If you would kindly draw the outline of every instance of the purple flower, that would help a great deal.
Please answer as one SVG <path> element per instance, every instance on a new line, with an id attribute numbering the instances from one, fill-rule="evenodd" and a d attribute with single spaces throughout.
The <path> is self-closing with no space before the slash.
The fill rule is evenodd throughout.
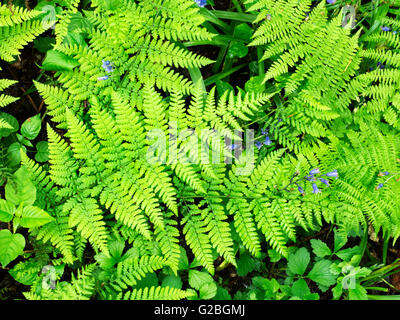
<path id="1" fill-rule="evenodd" d="M 321 182 L 328 186 L 329 186 L 329 181 L 325 179 L 321 178 L 318 178 Z"/>
<path id="2" fill-rule="evenodd" d="M 318 174 L 320 173 L 319 168 L 314 168 L 316 169 L 313 169 L 308 173 L 313 176 L 313 175 Z"/>
<path id="3" fill-rule="evenodd" d="M 382 25 L 381 30 L 385 32 L 391 31 L 391 28 L 390 27 L 383 26 Z"/>
<path id="4" fill-rule="evenodd" d="M 207 1 L 205 0 L 195 0 L 195 3 L 200 7 L 204 7 L 207 3 Z"/>
<path id="5" fill-rule="evenodd" d="M 272 142 L 269 137 L 270 136 L 266 136 L 264 143 L 264 144 L 268 146 L 272 144 Z"/>
<path id="6" fill-rule="evenodd" d="M 263 144 L 263 143 L 259 141 L 258 140 L 255 144 L 258 149 L 259 150 L 260 150 Z"/>
<path id="7" fill-rule="evenodd" d="M 327 3 L 329 4 L 333 4 L 337 1 L 335 0 L 327 0 Z"/>
<path id="8" fill-rule="evenodd" d="M 96 80 L 100 81 L 107 80 L 109 79 L 109 76 L 105 75 L 105 76 L 100 77 Z"/>
<path id="9" fill-rule="evenodd" d="M 304 189 L 300 186 L 298 186 L 298 191 L 303 194 L 304 194 Z"/>
<path id="10" fill-rule="evenodd" d="M 316 184 L 314 182 L 312 185 L 313 189 L 313 193 L 316 194 L 321 192 L 318 188 Z"/>
<path id="11" fill-rule="evenodd" d="M 377 190 L 383 187 L 383 183 L 381 183 L 376 187 L 376 191 Z"/>
<path id="12" fill-rule="evenodd" d="M 334 177 L 338 178 L 338 173 L 336 169 L 332 171 L 327 173 L 326 174 L 327 177 Z"/>
<path id="13" fill-rule="evenodd" d="M 306 176 L 305 179 L 309 181 L 316 181 L 316 180 L 313 175 L 308 175 L 310 176 Z"/>

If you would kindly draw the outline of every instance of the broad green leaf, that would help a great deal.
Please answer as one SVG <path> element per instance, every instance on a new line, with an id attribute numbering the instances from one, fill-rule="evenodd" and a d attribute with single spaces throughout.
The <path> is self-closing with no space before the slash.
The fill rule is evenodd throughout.
<path id="1" fill-rule="evenodd" d="M 337 252 L 336 255 L 341 259 L 345 261 L 349 261 L 352 257 L 359 254 L 360 252 L 360 246 L 355 246 L 355 247 L 344 249 Z"/>
<path id="2" fill-rule="evenodd" d="M 212 283 L 215 281 L 209 273 L 196 270 L 190 270 L 189 273 L 189 285 L 193 288 L 198 290 L 202 287 L 201 286 L 207 283 Z"/>
<path id="3" fill-rule="evenodd" d="M 47 162 L 49 158 L 48 142 L 46 141 L 41 141 L 36 144 L 37 152 L 35 155 L 35 160 L 38 162 Z"/>
<path id="4" fill-rule="evenodd" d="M 36 199 L 36 189 L 31 180 L 30 179 L 29 174 L 25 168 L 22 167 L 17 170 L 13 176 L 13 179 L 9 179 L 5 187 L 5 192 L 6 200 L 18 207 L 21 203 L 25 206 L 33 205 Z"/>
<path id="5" fill-rule="evenodd" d="M 38 114 L 34 116 L 25 120 L 21 127 L 21 134 L 26 138 L 30 140 L 32 140 L 36 138 L 39 133 L 41 129 L 41 119 L 40 114 Z"/>
<path id="6" fill-rule="evenodd" d="M 200 287 L 199 292 L 199 299 L 208 300 L 214 298 L 217 293 L 217 285 L 213 282 L 208 282 L 210 283 L 205 283 Z"/>
<path id="7" fill-rule="evenodd" d="M 332 253 L 330 249 L 323 241 L 316 239 L 312 239 L 310 242 L 314 253 L 316 256 L 322 258 L 326 256 L 330 256 Z"/>
<path id="8" fill-rule="evenodd" d="M 356 285 L 354 289 L 349 289 L 349 300 L 368 300 L 367 291 L 365 288 L 358 283 L 356 283 Z"/>
<path id="9" fill-rule="evenodd" d="M 218 286 L 217 292 L 213 299 L 214 300 L 230 300 L 232 299 L 229 293 L 225 288 L 219 287 Z"/>
<path id="10" fill-rule="evenodd" d="M 253 271 L 255 267 L 255 262 L 254 260 L 249 254 L 245 253 L 241 255 L 237 262 L 237 274 L 242 277 Z"/>
<path id="11" fill-rule="evenodd" d="M 25 206 L 22 210 L 22 216 L 20 220 L 20 224 L 22 227 L 29 228 L 33 228 L 41 226 L 50 222 L 54 220 L 55 219 L 48 214 L 48 213 L 41 209 L 37 207 L 33 206 Z"/>
<path id="12" fill-rule="evenodd" d="M 241 42 L 233 41 L 227 52 L 227 56 L 232 59 L 233 58 L 244 58 L 248 53 L 248 47 Z"/>
<path id="13" fill-rule="evenodd" d="M 19 165 L 21 161 L 21 150 L 25 152 L 26 152 L 26 148 L 22 144 L 18 142 L 14 142 L 8 147 L 7 152 L 8 157 L 9 161 L 9 166 L 11 166 L 11 167 Z"/>
<path id="14" fill-rule="evenodd" d="M 288 261 L 288 269 L 292 274 L 303 275 L 310 261 L 310 255 L 307 249 L 303 247 L 303 248 L 298 249 L 294 254 L 289 254 Z"/>
<path id="15" fill-rule="evenodd" d="M 187 270 L 189 267 L 189 263 L 187 255 L 185 250 L 183 249 L 185 248 L 180 247 L 180 256 L 178 266 L 178 270 Z"/>
<path id="16" fill-rule="evenodd" d="M 246 23 L 241 23 L 234 28 L 234 31 L 233 36 L 238 39 L 240 39 L 244 41 L 250 42 L 251 39 L 253 34 L 253 29 Z"/>
<path id="17" fill-rule="evenodd" d="M 301 298 L 299 299 L 303 299 L 304 296 L 308 294 L 310 294 L 310 290 L 305 280 L 303 279 L 298 279 L 300 280 L 296 280 L 293 284 L 291 290 L 292 295 Z"/>
<path id="18" fill-rule="evenodd" d="M 321 260 L 317 262 L 316 262 L 311 270 L 308 274 L 307 277 L 315 282 L 320 285 L 328 287 L 336 283 L 336 279 L 337 279 L 336 275 L 332 274 L 330 270 L 330 265 L 331 267 L 332 262 L 328 260 Z"/>
<path id="19" fill-rule="evenodd" d="M 162 287 L 169 287 L 174 288 L 181 289 L 183 285 L 182 281 L 180 277 L 175 275 L 170 275 L 166 277 L 165 277 L 162 282 Z"/>
<path id="20" fill-rule="evenodd" d="M 18 122 L 13 116 L 9 114 L 4 112 L 0 112 L 0 120 L 2 120 L 8 124 L 10 126 L 6 128 L 0 128 L 0 138 L 7 137 L 11 134 L 18 131 L 19 127 L 19 123 Z"/>
<path id="21" fill-rule="evenodd" d="M 11 221 L 14 215 L 15 207 L 14 205 L 10 203 L 3 199 L 0 199 L 0 221 L 3 222 L 7 222 Z"/>
<path id="22" fill-rule="evenodd" d="M 48 51 L 45 59 L 42 64 L 42 69 L 48 71 L 69 71 L 79 65 L 78 61 L 68 56 L 61 52 L 53 50 L 49 50 L 51 51 Z"/>
<path id="23" fill-rule="evenodd" d="M 22 254 L 25 246 L 25 241 L 24 237 L 20 234 L 13 234 L 8 230 L 0 230 L 0 264 L 5 268 L 11 261 L 15 260 L 18 256 Z"/>
<path id="24" fill-rule="evenodd" d="M 342 248 L 347 242 L 347 237 L 344 236 L 342 232 L 341 234 L 336 228 L 334 231 L 334 252 L 336 252 Z"/>

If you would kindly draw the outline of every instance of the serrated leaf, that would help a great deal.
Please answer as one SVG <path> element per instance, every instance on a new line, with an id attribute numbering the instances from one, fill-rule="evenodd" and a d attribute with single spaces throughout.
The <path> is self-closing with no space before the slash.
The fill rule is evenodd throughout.
<path id="1" fill-rule="evenodd" d="M 215 281 L 214 280 L 210 274 L 208 273 L 196 270 L 190 270 L 189 273 L 189 285 L 193 288 L 199 290 L 203 284 L 204 285 L 206 283 L 212 283 Z"/>
<path id="2" fill-rule="evenodd" d="M 255 262 L 253 258 L 249 255 L 245 253 L 246 254 L 241 255 L 237 262 L 237 274 L 242 277 L 253 271 L 255 267 Z"/>
<path id="3" fill-rule="evenodd" d="M 299 275 L 303 275 L 310 261 L 310 255 L 307 249 L 305 248 L 300 248 L 293 254 L 289 254 L 288 261 L 288 270 L 293 274 Z"/>
<path id="4" fill-rule="evenodd" d="M 301 298 L 299 299 L 303 299 L 304 296 L 311 293 L 309 288 L 305 280 L 303 279 L 298 279 L 300 280 L 296 280 L 293 284 L 291 290 L 292 295 Z"/>
<path id="5" fill-rule="evenodd" d="M 312 239 L 310 242 L 314 253 L 316 256 L 322 258 L 326 256 L 330 256 L 332 252 L 331 251 L 329 247 L 322 241 L 317 239 Z"/>
<path id="6" fill-rule="evenodd" d="M 205 283 L 200 287 L 199 292 L 199 299 L 208 300 L 214 298 L 217 293 L 217 285 L 213 282 L 208 282 L 210 283 Z"/>
<path id="7" fill-rule="evenodd" d="M 349 300 L 368 300 L 367 291 L 365 288 L 358 283 L 357 283 L 354 289 L 349 289 Z"/>
<path id="8" fill-rule="evenodd" d="M 308 274 L 307 277 L 318 284 L 324 286 L 328 287 L 336 283 L 336 279 L 337 279 L 336 275 L 332 274 L 330 270 L 330 265 L 331 267 L 332 262 L 328 260 L 321 260 L 317 262 L 316 262 L 311 270 Z"/>
<path id="9" fill-rule="evenodd" d="M 336 256 L 345 261 L 349 261 L 352 257 L 359 254 L 360 252 L 360 246 L 356 246 L 354 247 L 341 250 L 338 252 L 336 252 Z"/>

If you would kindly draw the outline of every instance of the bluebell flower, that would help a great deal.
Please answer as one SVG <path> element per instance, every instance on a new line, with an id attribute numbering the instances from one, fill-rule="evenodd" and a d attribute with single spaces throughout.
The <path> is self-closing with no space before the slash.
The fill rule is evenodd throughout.
<path id="1" fill-rule="evenodd" d="M 255 144 L 258 149 L 259 150 L 260 150 L 263 144 L 263 143 L 259 141 L 258 140 Z"/>
<path id="2" fill-rule="evenodd" d="M 232 144 L 227 147 L 229 150 L 235 150 L 237 146 L 236 144 Z"/>
<path id="3" fill-rule="evenodd" d="M 318 174 L 320 173 L 319 168 L 314 168 L 316 169 L 313 169 L 308 173 L 313 176 L 313 175 Z"/>
<path id="4" fill-rule="evenodd" d="M 313 189 L 313 193 L 316 194 L 321 192 L 318 188 L 316 184 L 314 182 L 312 185 Z"/>
<path id="5" fill-rule="evenodd" d="M 334 177 L 338 178 L 338 173 L 336 169 L 332 171 L 325 174 L 326 176 L 330 177 Z"/>
<path id="6" fill-rule="evenodd" d="M 200 7 L 204 7 L 207 3 L 207 1 L 205 0 L 195 0 L 195 3 Z"/>
<path id="7" fill-rule="evenodd" d="M 318 178 L 321 182 L 328 186 L 329 186 L 329 181 L 325 179 L 321 178 Z"/>
<path id="8" fill-rule="evenodd" d="M 376 187 L 376 191 L 377 190 L 383 187 L 383 183 L 381 183 Z"/>
<path id="9" fill-rule="evenodd" d="M 383 26 L 382 25 L 381 30 L 385 32 L 391 31 L 391 28 L 390 27 Z"/>
<path id="10" fill-rule="evenodd" d="M 309 181 L 316 181 L 315 177 L 312 175 L 308 175 L 310 176 L 306 176 L 305 179 Z"/>
<path id="11" fill-rule="evenodd" d="M 105 75 L 105 76 L 100 77 L 96 80 L 100 81 L 107 80 L 109 79 L 109 76 Z"/>
<path id="12" fill-rule="evenodd" d="M 266 136 L 264 143 L 264 144 L 268 146 L 272 144 L 272 142 L 269 137 L 270 136 Z"/>
<path id="13" fill-rule="evenodd" d="M 102 60 L 102 68 L 108 73 L 109 73 L 113 72 L 113 68 L 110 61 L 108 61 Z"/>
<path id="14" fill-rule="evenodd" d="M 303 188 L 300 186 L 298 186 L 298 191 L 303 194 L 305 193 Z"/>
<path id="15" fill-rule="evenodd" d="M 327 0 L 327 3 L 329 4 L 333 4 L 337 1 L 335 0 Z"/>
<path id="16" fill-rule="evenodd" d="M 383 171 L 385 172 L 381 172 L 377 175 L 380 176 L 386 176 L 390 174 L 388 171 Z"/>

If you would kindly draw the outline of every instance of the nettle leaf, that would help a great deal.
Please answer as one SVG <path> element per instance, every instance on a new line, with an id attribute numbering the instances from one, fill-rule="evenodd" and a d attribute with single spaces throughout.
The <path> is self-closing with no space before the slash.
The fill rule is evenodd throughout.
<path id="1" fill-rule="evenodd" d="M 316 256 L 322 258 L 326 256 L 330 256 L 332 253 L 330 249 L 323 241 L 316 239 L 312 239 L 310 242 L 314 253 Z"/>
<path id="2" fill-rule="evenodd" d="M 5 187 L 5 192 L 6 200 L 18 207 L 21 203 L 26 206 L 33 205 L 36 199 L 36 189 L 34 185 L 30 179 L 29 174 L 25 168 L 22 167 L 16 171 L 13 177 L 13 179 L 9 179 Z"/>
<path id="3" fill-rule="evenodd" d="M 37 207 L 33 206 L 25 206 L 22 210 L 22 215 L 19 221 L 19 223 L 22 227 L 29 228 L 33 228 L 41 226 L 46 224 L 54 220 L 55 219 L 48 214 L 48 213 L 41 209 Z"/>
<path id="4" fill-rule="evenodd" d="M 332 262 L 328 260 L 321 260 L 317 262 L 316 262 L 310 272 L 308 273 L 307 277 L 318 284 L 325 287 L 328 287 L 336 283 L 336 280 L 337 276 L 332 273 L 331 274 L 330 267 L 332 263 Z"/>
<path id="5" fill-rule="evenodd" d="M 11 221 L 14 215 L 15 210 L 15 206 L 9 202 L 3 199 L 0 199 L 0 221 L 8 223 L 7 222 Z"/>
<path id="6" fill-rule="evenodd" d="M 193 288 L 199 290 L 204 284 L 209 283 L 214 283 L 214 280 L 210 274 L 205 272 L 194 270 L 190 270 L 189 273 L 189 285 Z"/>
<path id="7" fill-rule="evenodd" d="M 303 275 L 310 261 L 310 254 L 306 248 L 300 248 L 293 254 L 289 254 L 288 261 L 288 269 L 292 274 Z"/>
<path id="8" fill-rule="evenodd" d="M 32 140 L 36 138 L 39 133 L 41 129 L 41 119 L 40 114 L 38 114 L 33 117 L 29 118 L 25 120 L 21 127 L 21 134 L 26 138 L 30 140 Z"/>
<path id="9" fill-rule="evenodd" d="M 13 234 L 8 230 L 0 230 L 0 264 L 5 268 L 11 261 L 15 260 L 18 256 L 22 254 L 25 246 L 25 241 L 24 237 L 20 234 Z"/>

